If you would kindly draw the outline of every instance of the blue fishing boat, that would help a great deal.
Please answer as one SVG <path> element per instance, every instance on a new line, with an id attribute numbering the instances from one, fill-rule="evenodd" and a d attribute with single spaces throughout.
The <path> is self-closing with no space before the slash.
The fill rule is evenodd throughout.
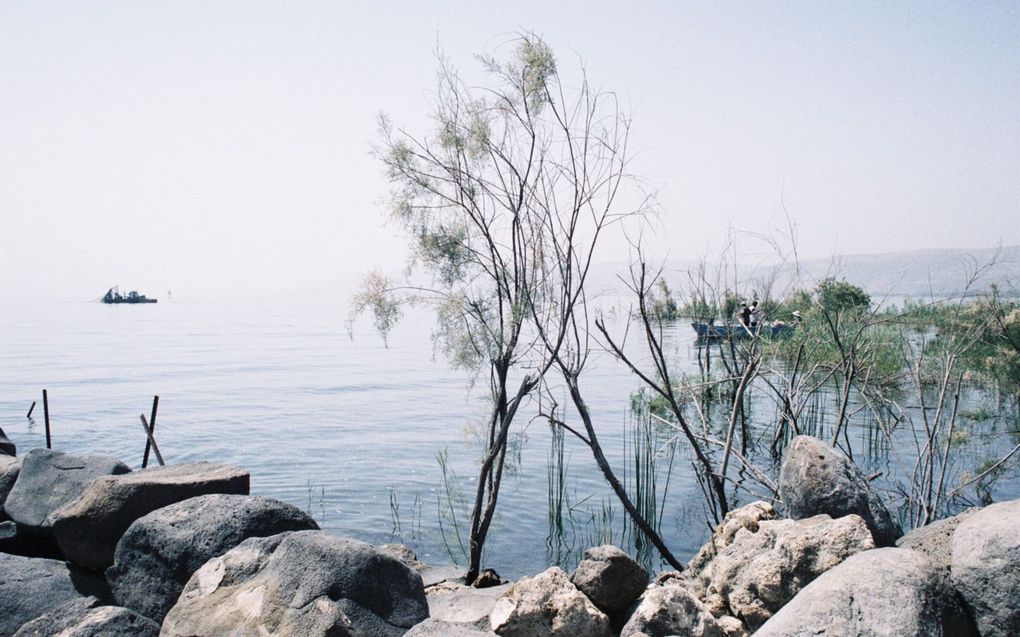
<path id="1" fill-rule="evenodd" d="M 136 291 L 129 291 L 126 295 L 122 295 L 119 291 L 118 286 L 113 286 L 101 299 L 104 304 L 138 304 L 157 303 L 157 299 L 151 299 L 142 294 L 140 294 Z"/>
<path id="2" fill-rule="evenodd" d="M 720 323 L 692 322 L 691 324 L 698 337 L 704 339 L 723 339 L 744 338 L 752 336 L 753 332 L 750 328 L 738 323 Z M 756 329 L 758 335 L 766 337 L 774 337 L 787 335 L 793 332 L 794 326 L 781 323 L 775 323 L 767 325 L 759 324 Z"/>

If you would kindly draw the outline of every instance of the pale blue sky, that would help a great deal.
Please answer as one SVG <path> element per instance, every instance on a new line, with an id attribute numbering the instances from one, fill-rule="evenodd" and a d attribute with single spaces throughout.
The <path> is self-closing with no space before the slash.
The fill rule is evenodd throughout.
<path id="1" fill-rule="evenodd" d="M 1020 243 L 1020 3 L 996 3 L 438 2 L 0 2 L 0 298 L 49 295 L 88 299 L 116 283 L 162 296 L 209 296 L 218 290 L 271 291 L 290 286 L 334 295 L 335 283 L 372 268 L 402 265 L 402 241 L 382 221 L 386 182 L 369 152 L 379 110 L 416 132 L 423 132 L 438 43 L 463 71 L 474 73 L 473 53 L 494 50 L 517 30 L 533 30 L 553 45 L 562 66 L 583 60 L 594 83 L 621 93 L 634 110 L 635 170 L 659 186 L 664 215 L 655 250 L 676 257 L 698 256 L 722 242 L 728 228 L 763 232 L 782 221 L 782 198 L 798 226 L 801 256 Z M 616 244 L 605 257 L 619 259 L 625 250 Z"/>

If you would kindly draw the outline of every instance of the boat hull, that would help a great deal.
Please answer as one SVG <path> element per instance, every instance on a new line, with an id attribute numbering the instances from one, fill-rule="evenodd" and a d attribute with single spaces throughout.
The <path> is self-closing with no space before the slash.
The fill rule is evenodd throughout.
<path id="1" fill-rule="evenodd" d="M 159 301 L 156 299 L 126 299 L 118 299 L 108 300 L 104 299 L 101 301 L 105 304 L 143 304 L 156 303 Z"/>
<path id="2" fill-rule="evenodd" d="M 756 332 L 752 332 L 749 328 L 739 324 L 712 324 L 701 322 L 692 322 L 691 324 L 698 337 L 704 339 L 723 339 L 746 338 L 756 333 L 760 336 L 771 337 L 783 336 L 792 333 L 794 328 L 790 325 L 760 325 L 756 328 Z"/>

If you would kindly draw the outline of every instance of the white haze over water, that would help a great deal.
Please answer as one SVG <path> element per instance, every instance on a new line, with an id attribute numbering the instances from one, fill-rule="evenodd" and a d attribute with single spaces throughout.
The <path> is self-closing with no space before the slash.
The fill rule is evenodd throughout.
<path id="1" fill-rule="evenodd" d="M 718 249 L 729 228 L 763 233 L 783 224 L 783 202 L 797 225 L 802 257 L 943 247 L 981 248 L 1020 240 L 1020 9 L 1016 3 L 827 3 L 561 2 L 472 3 L 468 2 L 133 2 L 67 3 L 11 1 L 0 7 L 0 303 L 27 296 L 93 300 L 114 284 L 176 299 L 289 294 L 343 298 L 353 279 L 370 268 L 398 269 L 406 257 L 396 229 L 382 224 L 387 184 L 370 151 L 379 110 L 417 134 L 425 132 L 438 44 L 469 77 L 477 77 L 473 53 L 496 51 L 520 29 L 534 30 L 552 45 L 564 69 L 583 59 L 594 85 L 618 92 L 633 112 L 634 172 L 659 187 L 664 214 L 650 246 L 656 255 L 687 258 Z M 624 260 L 627 246 L 621 240 L 607 246 L 606 261 Z"/>

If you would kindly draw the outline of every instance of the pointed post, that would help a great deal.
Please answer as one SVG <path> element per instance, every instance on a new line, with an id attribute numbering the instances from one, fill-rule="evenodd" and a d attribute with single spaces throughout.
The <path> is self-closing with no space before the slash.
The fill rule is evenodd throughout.
<path id="1" fill-rule="evenodd" d="M 51 440 L 50 420 L 48 406 L 48 398 L 47 389 L 42 389 L 43 397 L 44 417 L 45 423 L 46 445 L 47 449 L 52 449 Z"/>
<path id="2" fill-rule="evenodd" d="M 165 464 L 161 454 L 153 436 L 153 433 L 148 423 L 144 414 L 140 414 L 140 419 L 147 436 L 148 441 L 151 445 L 152 450 L 155 455 L 157 461 L 160 466 L 164 466 Z"/>
<path id="3" fill-rule="evenodd" d="M 156 418 L 159 399 L 159 395 L 154 395 L 150 418 L 149 419 L 149 424 L 147 425 L 147 429 L 151 429 L 153 436 L 156 422 Z M 142 468 L 146 468 L 148 463 L 150 450 L 150 441 L 147 439 L 143 457 Z"/>

